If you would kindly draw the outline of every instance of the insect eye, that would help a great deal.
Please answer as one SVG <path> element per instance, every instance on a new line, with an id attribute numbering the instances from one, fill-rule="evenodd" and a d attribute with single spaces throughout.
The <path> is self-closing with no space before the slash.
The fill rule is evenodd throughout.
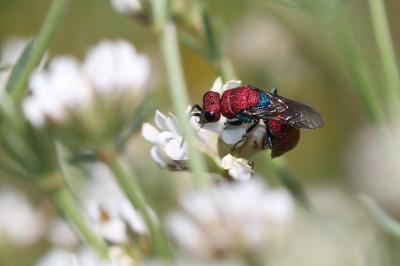
<path id="1" fill-rule="evenodd" d="M 204 119 L 208 122 L 213 122 L 215 118 L 215 116 L 213 112 L 205 112 L 204 115 Z"/>

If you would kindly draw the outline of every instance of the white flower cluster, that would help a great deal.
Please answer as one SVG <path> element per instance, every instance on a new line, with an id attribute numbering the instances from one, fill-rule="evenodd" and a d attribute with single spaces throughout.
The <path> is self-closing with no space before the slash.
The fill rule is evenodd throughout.
<path id="1" fill-rule="evenodd" d="M 43 235 L 45 227 L 45 218 L 43 214 L 32 206 L 25 195 L 23 193 L 7 187 L 3 187 L 0 192 L 0 242 L 5 242 L 10 241 L 18 245 L 31 245 L 40 239 Z"/>
<path id="2" fill-rule="evenodd" d="M 154 119 L 157 128 L 148 123 L 143 123 L 142 132 L 143 137 L 154 145 L 151 150 L 151 156 L 158 165 L 162 167 L 169 167 L 175 169 L 186 169 L 185 161 L 188 159 L 187 146 L 182 136 L 181 128 L 179 122 L 173 114 L 166 116 L 157 110 Z"/>
<path id="3" fill-rule="evenodd" d="M 111 0 L 111 3 L 114 9 L 118 12 L 124 15 L 134 15 L 142 11 L 142 7 L 140 1 L 138 0 Z"/>
<path id="4" fill-rule="evenodd" d="M 84 247 L 75 253 L 64 249 L 55 248 L 51 250 L 42 258 L 38 262 L 35 266 L 70 266 L 74 265 L 85 266 L 133 266 L 137 265 L 133 258 L 128 255 L 125 251 L 118 247 L 112 247 L 109 252 L 108 258 L 100 258 L 95 252 L 88 248 Z"/>
<path id="5" fill-rule="evenodd" d="M 260 181 L 254 181 L 242 182 L 221 185 L 204 192 L 194 192 L 186 195 L 180 201 L 183 211 L 170 214 L 167 218 L 167 227 L 172 236 L 184 250 L 197 257 L 210 259 L 223 256 L 228 257 L 239 252 L 247 253 L 260 251 L 272 240 L 281 235 L 287 228 L 293 213 L 293 202 L 287 191 L 267 189 Z"/>
<path id="6" fill-rule="evenodd" d="M 128 229 L 138 234 L 147 234 L 147 228 L 143 218 L 137 211 L 123 193 L 116 183 L 112 174 L 107 167 L 101 164 L 95 164 L 90 169 L 90 180 L 84 185 L 80 195 L 84 206 L 91 219 L 94 231 L 110 242 L 118 244 L 123 244 L 128 242 Z"/>
<path id="7" fill-rule="evenodd" d="M 67 119 L 70 113 L 84 110 L 90 108 L 98 96 L 112 97 L 125 93 L 133 94 L 133 96 L 139 97 L 149 78 L 149 60 L 144 56 L 137 53 L 134 47 L 125 41 L 120 40 L 118 41 L 103 41 L 89 51 L 82 65 L 75 59 L 71 57 L 60 57 L 56 58 L 50 63 L 49 70 L 38 70 L 33 74 L 30 82 L 31 94 L 23 103 L 24 112 L 29 121 L 35 126 L 40 127 L 44 125 L 49 120 L 53 122 L 60 123 Z"/>

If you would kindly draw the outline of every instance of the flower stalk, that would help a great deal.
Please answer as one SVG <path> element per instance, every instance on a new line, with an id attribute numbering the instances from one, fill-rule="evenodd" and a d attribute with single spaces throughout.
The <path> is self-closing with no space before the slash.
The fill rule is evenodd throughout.
<path id="1" fill-rule="evenodd" d="M 206 173 L 206 164 L 204 158 L 198 149 L 195 136 L 186 113 L 187 106 L 189 106 L 186 84 L 185 83 L 179 50 L 176 26 L 171 22 L 166 22 L 163 26 L 162 32 L 160 36 L 160 44 L 164 59 L 169 83 L 169 87 L 170 93 L 176 114 L 182 125 L 183 134 L 188 145 L 189 157 L 189 165 L 196 178 L 196 184 L 198 188 L 203 189 L 209 187 L 209 178 Z"/>
<path id="2" fill-rule="evenodd" d="M 21 72 L 20 76 L 13 86 L 9 89 L 13 102 L 18 103 L 22 100 L 25 95 L 27 87 L 28 82 L 31 74 L 34 70 L 39 64 L 43 56 L 53 40 L 56 33 L 59 28 L 64 17 L 66 13 L 71 0 L 54 0 L 51 6 L 48 14 L 44 22 L 40 32 L 34 44 L 32 52 L 27 60 L 25 65 Z"/>
<path id="3" fill-rule="evenodd" d="M 56 172 L 47 178 L 45 183 L 41 183 L 41 187 L 48 192 L 52 200 L 60 213 L 64 214 L 68 220 L 70 220 L 85 242 L 95 250 L 102 256 L 107 256 L 108 248 L 105 242 L 101 237 L 94 233 L 71 191 L 67 187 L 62 176 L 60 172 Z"/>
<path id="4" fill-rule="evenodd" d="M 369 5 L 374 32 L 376 41 L 380 55 L 383 66 L 384 77 L 387 83 L 387 88 L 386 99 L 389 106 L 389 111 L 397 111 L 400 107 L 400 80 L 399 71 L 396 60 L 396 57 L 391 36 L 386 13 L 385 8 L 384 0 L 369 0 Z"/>
<path id="5" fill-rule="evenodd" d="M 137 181 L 137 178 L 133 171 L 128 171 L 123 165 L 121 161 L 117 158 L 112 158 L 105 156 L 100 156 L 102 157 L 101 161 L 107 165 L 113 173 L 118 182 L 125 193 L 134 206 L 137 207 L 140 212 L 143 216 L 146 223 L 148 227 L 151 241 L 152 240 L 157 253 L 161 256 L 166 259 L 172 259 L 172 254 L 170 250 L 166 239 L 157 223 L 157 219 L 151 211 L 148 204 L 143 192 L 140 187 Z"/>

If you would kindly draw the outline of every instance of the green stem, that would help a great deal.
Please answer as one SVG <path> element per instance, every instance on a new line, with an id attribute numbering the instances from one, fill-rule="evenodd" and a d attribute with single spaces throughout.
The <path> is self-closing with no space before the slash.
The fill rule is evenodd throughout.
<path id="1" fill-rule="evenodd" d="M 367 196 L 360 196 L 359 198 L 364 205 L 365 205 L 376 220 L 382 227 L 386 232 L 396 237 L 396 238 L 400 238 L 400 223 L 397 221 L 383 210 L 374 200 Z"/>
<path id="2" fill-rule="evenodd" d="M 12 99 L 15 103 L 19 103 L 23 98 L 25 94 L 29 78 L 34 69 L 38 66 L 42 58 L 54 37 L 66 13 L 68 5 L 72 0 L 53 0 L 50 10 L 44 22 L 40 32 L 35 43 L 33 51 L 31 55 L 28 59 L 19 79 L 10 90 Z"/>
<path id="3" fill-rule="evenodd" d="M 121 187 L 124 191 L 129 199 L 133 204 L 140 211 L 144 218 L 149 230 L 150 237 L 154 244 L 157 253 L 164 258 L 168 259 L 172 259 L 172 254 L 170 250 L 167 242 L 156 221 L 157 219 L 151 211 L 143 193 L 137 181 L 137 179 L 133 171 L 128 171 L 122 164 L 118 159 L 114 159 L 108 160 L 102 160 L 106 164 L 107 164 L 114 174 L 117 180 Z"/>
<path id="4" fill-rule="evenodd" d="M 310 201 L 306 193 L 303 188 L 294 175 L 290 173 L 283 160 L 281 159 L 276 159 L 272 160 L 269 160 L 269 164 L 275 174 L 294 197 L 296 199 L 307 209 L 310 209 L 311 206 Z"/>
<path id="5" fill-rule="evenodd" d="M 233 79 L 237 76 L 234 69 L 231 61 L 227 58 L 222 58 L 224 59 L 219 60 L 217 71 L 218 74 L 225 82 Z"/>
<path id="6" fill-rule="evenodd" d="M 206 41 L 208 48 L 208 53 L 209 51 L 208 57 L 211 62 L 217 73 L 223 80 L 223 81 L 227 81 L 233 79 L 236 75 L 234 69 L 230 60 L 224 56 L 222 50 L 222 46 L 221 41 L 217 38 L 213 24 L 206 9 L 203 4 L 202 10 L 203 26 L 204 30 L 203 34 L 206 39 Z"/>
<path id="7" fill-rule="evenodd" d="M 51 194 L 53 200 L 59 211 L 63 213 L 72 223 L 80 234 L 86 243 L 103 256 L 107 256 L 107 246 L 103 239 L 93 232 L 87 221 L 74 196 L 68 188 L 62 187 L 62 188 Z"/>
<path id="8" fill-rule="evenodd" d="M 375 37 L 383 65 L 383 70 L 388 87 L 386 96 L 390 111 L 397 111 L 400 107 L 400 81 L 399 70 L 397 64 L 391 36 L 386 14 L 384 0 L 369 0 L 369 4 Z"/>
<path id="9" fill-rule="evenodd" d="M 185 83 L 179 50 L 176 27 L 173 23 L 167 22 L 163 27 L 161 35 L 160 43 L 165 63 L 169 84 L 170 93 L 176 114 L 182 125 L 183 134 L 187 143 L 190 156 L 189 157 L 189 165 L 196 178 L 196 184 L 198 188 L 203 189 L 209 186 L 209 179 L 206 173 L 206 165 L 203 157 L 197 147 L 195 135 L 188 119 L 186 111 L 189 103 L 186 85 Z"/>

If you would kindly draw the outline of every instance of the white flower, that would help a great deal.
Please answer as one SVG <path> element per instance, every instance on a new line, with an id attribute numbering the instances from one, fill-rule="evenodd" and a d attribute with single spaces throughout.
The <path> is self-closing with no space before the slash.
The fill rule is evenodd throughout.
<path id="1" fill-rule="evenodd" d="M 40 239 L 44 233 L 45 221 L 43 215 L 31 205 L 25 195 L 15 190 L 8 188 L 3 188 L 0 192 L 0 241 L 2 239 L 11 241 L 19 245 L 31 245 Z"/>
<path id="2" fill-rule="evenodd" d="M 274 240 L 286 229 L 293 213 L 293 201 L 287 192 L 280 190 L 267 190 L 262 182 L 254 181 L 225 184 L 204 192 L 194 192 L 184 196 L 180 202 L 184 212 L 176 212 L 167 216 L 167 227 L 175 240 L 183 249 L 195 256 L 205 258 L 209 258 L 234 255 L 238 252 L 252 252 L 263 251 L 264 246 Z"/>
<path id="3" fill-rule="evenodd" d="M 144 138 L 154 144 L 151 150 L 151 155 L 155 162 L 162 167 L 170 167 L 179 169 L 183 169 L 187 166 L 183 163 L 188 159 L 187 146 L 182 136 L 180 124 L 174 115 L 170 114 L 166 116 L 157 110 L 155 116 L 155 123 L 158 129 L 148 123 L 144 123 L 142 129 L 142 134 Z"/>
<path id="4" fill-rule="evenodd" d="M 134 47 L 124 40 L 120 40 L 116 41 L 103 41 L 95 47 L 90 50 L 87 55 L 83 64 L 83 72 L 88 79 L 96 89 L 104 93 L 116 93 L 114 92 L 129 90 L 134 91 L 136 90 L 140 92 L 147 82 L 150 75 L 150 66 L 149 59 L 144 55 L 137 53 Z"/>
<path id="5" fill-rule="evenodd" d="M 23 106 L 24 112 L 30 122 L 34 125 L 40 127 L 46 123 L 46 120 L 57 122 L 62 122 L 68 117 L 68 113 L 84 107 L 90 100 L 92 95 L 90 85 L 87 79 L 81 74 L 79 63 L 74 59 L 70 57 L 59 57 L 52 60 L 48 71 L 39 70 L 34 73 L 30 81 L 30 85 L 32 96 L 27 98 L 24 102 Z"/>
<path id="6" fill-rule="evenodd" d="M 130 110 L 133 102 L 138 101 L 138 97 L 143 94 L 146 83 L 149 77 L 149 62 L 147 57 L 136 53 L 135 48 L 125 41 L 103 41 L 88 52 L 85 60 L 82 64 L 72 57 L 60 57 L 53 59 L 48 70 L 38 70 L 32 76 L 30 81 L 31 95 L 24 100 L 23 107 L 24 113 L 30 122 L 37 127 L 42 127 L 49 121 L 56 123 L 62 123 L 71 117 L 71 113 L 76 114 L 80 112 L 89 116 L 90 111 L 96 115 L 90 115 L 90 121 L 95 117 L 104 121 L 101 112 L 105 112 L 95 100 L 102 97 L 112 103 L 110 96 L 117 97 L 120 110 Z M 107 116 L 111 116 L 108 110 Z M 112 120 L 120 121 L 116 118 Z M 124 101 L 128 103 L 123 105 Z"/>
<path id="7" fill-rule="evenodd" d="M 142 7 L 140 1 L 138 0 L 111 0 L 111 3 L 114 9 L 118 12 L 124 15 L 134 15 L 142 11 Z"/>
<path id="8" fill-rule="evenodd" d="M 36 266 L 75 266 L 77 265 L 76 260 L 76 258 L 72 252 L 65 250 L 56 248 L 56 249 L 51 250 L 40 259 Z"/>
<path id="9" fill-rule="evenodd" d="M 133 258 L 126 253 L 126 251 L 121 248 L 117 246 L 114 246 L 110 248 L 109 253 L 110 260 L 113 262 L 113 266 L 136 266 L 138 265 Z"/>
<path id="10" fill-rule="evenodd" d="M 233 179 L 243 181 L 248 180 L 252 177 L 253 173 L 252 168 L 249 164 L 248 161 L 242 158 L 237 158 L 229 154 L 222 159 L 221 166 L 223 169 L 228 170 L 229 174 Z"/>
<path id="11" fill-rule="evenodd" d="M 78 245 L 80 241 L 79 237 L 72 227 L 67 221 L 60 219 L 56 219 L 51 223 L 50 228 L 48 235 L 49 241 L 54 245 L 60 247 L 73 247 Z"/>
<path id="12" fill-rule="evenodd" d="M 11 72 L 12 66 L 13 65 L 15 64 L 19 57 L 22 53 L 29 40 L 25 38 L 19 37 L 15 37 L 9 39 L 2 44 L 0 55 L 0 66 L 8 66 L 10 67 L 6 70 L 0 72 L 0 89 L 4 89 L 5 86 Z"/>
<path id="13" fill-rule="evenodd" d="M 85 208 L 91 218 L 93 229 L 107 240 L 114 243 L 126 243 L 128 240 L 128 235 L 127 233 L 128 227 L 134 232 L 138 234 L 147 234 L 147 229 L 145 223 L 142 217 L 132 205 L 115 182 L 111 172 L 110 172 L 108 168 L 101 164 L 95 164 L 90 169 L 91 175 L 91 179 L 84 187 L 80 194 Z"/>
<path id="14" fill-rule="evenodd" d="M 74 253 L 70 251 L 65 250 L 56 248 L 51 250 L 43 257 L 39 261 L 35 266 L 132 266 L 137 265 L 131 257 L 125 252 L 121 248 L 113 247 L 109 249 L 109 258 L 101 258 L 93 251 L 86 247 L 82 247 L 78 252 Z"/>
<path id="15" fill-rule="evenodd" d="M 353 145 L 350 146 L 347 158 L 347 164 L 353 181 L 358 192 L 371 196 L 389 211 L 396 213 L 400 213 L 400 208 L 399 204 L 400 198 L 400 166 L 399 161 L 400 139 L 400 125 L 398 124 L 391 127 L 379 128 L 363 128 L 354 138 Z"/>

